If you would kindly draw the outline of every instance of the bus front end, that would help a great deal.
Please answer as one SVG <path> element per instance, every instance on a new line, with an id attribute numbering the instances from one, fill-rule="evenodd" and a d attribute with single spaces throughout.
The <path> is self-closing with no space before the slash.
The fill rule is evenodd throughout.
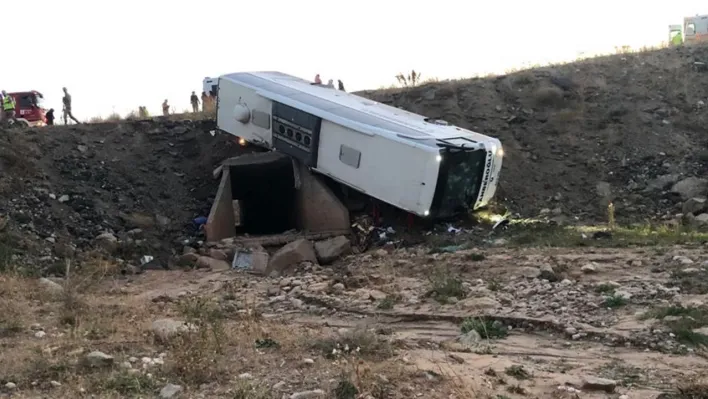
<path id="1" fill-rule="evenodd" d="M 441 140 L 439 160 L 440 164 L 437 182 L 431 209 L 431 216 L 442 219 L 455 217 L 463 213 L 478 209 L 487 205 L 494 196 L 496 191 L 503 158 L 503 149 L 499 140 L 490 137 L 483 142 L 475 142 L 465 138 L 461 138 Z"/>

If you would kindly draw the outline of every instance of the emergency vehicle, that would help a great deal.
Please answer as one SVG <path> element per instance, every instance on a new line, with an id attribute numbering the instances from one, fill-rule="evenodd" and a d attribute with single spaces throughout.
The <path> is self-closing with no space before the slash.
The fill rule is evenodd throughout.
<path id="1" fill-rule="evenodd" d="M 704 14 L 705 15 L 697 15 L 684 18 L 683 25 L 669 25 L 669 44 L 673 46 L 679 45 L 683 43 L 688 44 L 703 42 L 708 41 L 708 15 Z"/>
<path id="2" fill-rule="evenodd" d="M 46 126 L 46 110 L 43 106 L 43 96 L 40 92 L 32 90 L 33 91 L 7 93 L 15 100 L 15 117 L 18 123 L 28 126 Z"/>

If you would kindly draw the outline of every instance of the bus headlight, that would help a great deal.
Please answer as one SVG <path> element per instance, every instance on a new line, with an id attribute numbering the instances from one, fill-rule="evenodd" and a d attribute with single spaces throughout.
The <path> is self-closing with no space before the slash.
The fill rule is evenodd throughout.
<path id="1" fill-rule="evenodd" d="M 438 163 L 442 161 L 442 157 L 441 155 L 437 155 L 436 158 L 436 160 Z"/>
<path id="2" fill-rule="evenodd" d="M 500 157 L 503 157 L 504 156 L 504 152 L 503 147 L 499 147 L 496 152 L 496 155 Z"/>
<path id="3" fill-rule="evenodd" d="M 424 216 L 429 216 L 430 213 L 429 210 L 425 210 L 427 211 L 424 211 Z"/>

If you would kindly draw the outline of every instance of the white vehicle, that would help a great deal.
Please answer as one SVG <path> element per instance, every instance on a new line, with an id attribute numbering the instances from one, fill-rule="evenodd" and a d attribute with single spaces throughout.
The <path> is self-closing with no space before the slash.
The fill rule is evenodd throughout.
<path id="1" fill-rule="evenodd" d="M 419 216 L 444 217 L 484 206 L 494 197 L 502 164 L 503 152 L 500 140 L 409 112 L 278 72 L 229 73 L 220 77 L 218 83 L 217 128 L 263 147 L 279 151 L 297 159 L 312 169 L 356 190 Z"/>
<path id="2" fill-rule="evenodd" d="M 218 79 L 220 78 L 215 78 L 205 77 L 203 81 L 203 92 L 209 94 L 211 90 L 212 91 L 216 94 L 218 89 Z"/>

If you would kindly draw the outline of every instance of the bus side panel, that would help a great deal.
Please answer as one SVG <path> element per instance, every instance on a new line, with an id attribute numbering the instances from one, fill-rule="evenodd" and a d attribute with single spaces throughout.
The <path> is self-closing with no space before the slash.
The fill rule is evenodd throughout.
<path id="1" fill-rule="evenodd" d="M 423 214 L 430 209 L 434 193 L 438 169 L 435 152 L 429 151 L 375 135 L 366 135 L 323 119 L 321 127 L 318 150 L 317 171 L 355 188 L 371 196 L 384 200 L 397 207 L 419 214 Z"/>
<path id="2" fill-rule="evenodd" d="M 273 144 L 271 127 L 272 119 L 272 102 L 258 94 L 253 90 L 226 79 L 219 79 L 219 85 L 217 115 L 217 125 L 219 129 L 254 143 L 270 148 Z M 240 106 L 245 106 L 250 112 L 250 118 L 245 124 L 235 119 L 236 109 Z"/>

